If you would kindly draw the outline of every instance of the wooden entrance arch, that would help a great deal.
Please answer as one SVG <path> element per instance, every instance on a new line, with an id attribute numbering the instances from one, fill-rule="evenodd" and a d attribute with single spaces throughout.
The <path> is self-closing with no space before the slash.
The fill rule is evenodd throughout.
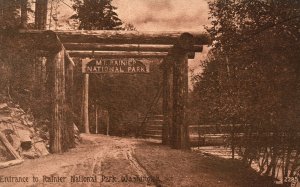
<path id="1" fill-rule="evenodd" d="M 50 63 L 50 70 L 53 77 L 53 88 L 51 92 L 53 102 L 52 106 L 51 151 L 55 153 L 59 153 L 64 151 L 66 146 L 64 144 L 65 140 L 72 144 L 73 130 L 72 118 L 67 109 L 72 108 L 73 102 L 72 94 L 73 78 L 73 64 L 72 57 L 79 57 L 84 58 L 88 57 L 117 58 L 162 58 L 163 62 L 161 66 L 163 71 L 163 112 L 164 116 L 163 135 L 163 144 L 171 145 L 172 148 L 181 149 L 187 148 L 188 138 L 186 120 L 186 109 L 188 89 L 188 59 L 194 58 L 196 52 L 202 52 L 202 46 L 210 43 L 209 38 L 206 34 L 200 33 L 158 32 L 115 31 L 52 31 L 30 30 L 20 30 L 17 35 L 24 38 L 29 37 L 35 39 L 36 43 L 34 44 L 40 55 L 47 57 Z M 87 119 L 85 119 L 86 131 L 88 132 Z"/>

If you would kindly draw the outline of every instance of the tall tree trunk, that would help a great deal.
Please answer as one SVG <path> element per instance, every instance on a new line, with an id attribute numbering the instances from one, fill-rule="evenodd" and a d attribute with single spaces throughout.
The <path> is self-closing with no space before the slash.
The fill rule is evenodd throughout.
<path id="1" fill-rule="evenodd" d="M 46 92 L 46 85 L 47 77 L 46 75 L 48 70 L 47 69 L 46 65 L 47 63 L 45 58 L 36 56 L 35 59 L 35 64 L 34 66 L 38 68 L 32 70 L 34 71 L 32 72 L 34 76 L 33 83 L 34 87 L 33 91 L 35 96 L 39 96 L 37 97 L 40 100 L 45 100 Z M 47 8 L 48 0 L 36 0 L 35 9 L 35 29 L 40 30 L 45 30 L 46 28 L 47 12 Z M 50 67 L 52 62 L 49 62 Z M 51 59 L 47 59 L 48 62 Z"/>
<path id="2" fill-rule="evenodd" d="M 44 30 L 46 29 L 47 19 L 47 14 L 48 0 L 36 0 L 35 13 L 35 29 Z"/>
<path id="3" fill-rule="evenodd" d="M 27 23 L 28 18 L 27 20 L 28 16 L 27 11 L 28 0 L 20 0 L 21 8 L 21 28 L 26 29 L 27 27 L 27 26 L 28 21 Z"/>

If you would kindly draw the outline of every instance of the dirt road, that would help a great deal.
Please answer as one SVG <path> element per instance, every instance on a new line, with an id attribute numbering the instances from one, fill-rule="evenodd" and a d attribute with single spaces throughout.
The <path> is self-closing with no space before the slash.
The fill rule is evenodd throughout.
<path id="1" fill-rule="evenodd" d="M 44 186 L 73 186 L 78 187 L 82 186 L 86 187 L 101 186 L 115 186 L 119 187 L 128 186 L 169 186 L 173 187 L 180 186 L 218 187 L 265 186 L 255 172 L 242 166 L 240 162 L 210 156 L 197 152 L 175 150 L 157 143 L 129 138 L 108 137 L 103 135 L 89 135 L 83 134 L 83 143 L 68 152 L 61 154 L 54 154 L 32 160 L 26 160 L 23 164 L 0 170 L 0 187 L 31 186 L 35 187 Z"/>
<path id="2" fill-rule="evenodd" d="M 137 143 L 134 139 L 127 139 L 97 135 L 82 135 L 84 143 L 71 151 L 60 155 L 52 155 L 34 160 L 26 160 L 24 164 L 1 170 L 0 171 L 0 186 L 24 186 L 25 183 L 28 186 L 151 186 L 158 182 L 154 177 L 150 177 L 146 171 L 142 168 L 133 155 L 134 148 Z M 22 178 L 14 178 L 16 177 L 24 177 Z"/>

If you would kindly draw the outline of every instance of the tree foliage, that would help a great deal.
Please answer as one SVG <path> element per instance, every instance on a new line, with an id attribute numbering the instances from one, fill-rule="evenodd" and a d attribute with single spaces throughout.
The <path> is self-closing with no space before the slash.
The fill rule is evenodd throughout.
<path id="1" fill-rule="evenodd" d="M 73 19 L 77 19 L 80 21 L 79 25 L 79 29 L 92 30 L 119 30 L 121 29 L 122 21 L 118 18 L 118 14 L 114 11 L 118 8 L 112 5 L 112 0 L 74 0 L 74 4 L 73 7 L 76 12 L 71 18 Z"/>
<path id="2" fill-rule="evenodd" d="M 7 1 L 1 0 L 0 3 L 0 28 L 3 29 L 12 29 L 18 27 L 20 24 L 20 16 L 19 12 L 20 10 L 20 5 L 19 0 L 15 0 Z"/>
<path id="3" fill-rule="evenodd" d="M 193 94 L 194 107 L 198 112 L 202 123 L 237 124 L 251 124 L 250 134 L 260 133 L 259 137 L 249 135 L 248 139 L 242 145 L 247 151 L 243 152 L 245 160 L 250 164 L 256 158 L 260 158 L 261 149 L 272 150 L 267 155 L 273 161 L 267 162 L 268 170 L 261 166 L 261 172 L 274 177 L 276 164 L 280 156 L 284 163 L 284 176 L 291 174 L 286 170 L 293 164 L 284 156 L 287 150 L 294 150 L 293 154 L 299 155 L 299 146 L 296 146 L 295 141 L 299 141 L 299 136 L 294 134 L 300 130 L 300 120 L 298 116 L 300 109 L 300 57 L 299 53 L 300 45 L 299 41 L 300 37 L 299 31 L 300 25 L 300 5 L 299 1 L 287 0 L 289 1 L 271 0 L 266 1 L 258 0 L 249 1 L 243 0 L 218 0 L 210 3 L 210 17 L 212 26 L 206 28 L 214 41 L 210 56 L 202 65 L 205 69 L 203 74 L 196 77 L 196 82 Z M 262 139 L 262 133 L 274 133 L 272 137 Z"/>
<path id="4" fill-rule="evenodd" d="M 21 7 L 20 3 L 23 1 L 19 0 L 8 0 L 10 1 L 4 0 L 0 0 L 0 29 L 5 30 L 9 30 L 8 32 L 21 27 Z M 27 20 L 31 20 L 28 18 L 31 17 L 33 12 L 33 11 L 31 8 L 31 3 L 33 3 L 29 0 L 27 1 L 25 0 L 27 4 L 27 5 L 26 9 L 28 14 L 27 16 Z M 28 23 L 27 26 L 29 28 L 33 28 L 33 23 Z"/>

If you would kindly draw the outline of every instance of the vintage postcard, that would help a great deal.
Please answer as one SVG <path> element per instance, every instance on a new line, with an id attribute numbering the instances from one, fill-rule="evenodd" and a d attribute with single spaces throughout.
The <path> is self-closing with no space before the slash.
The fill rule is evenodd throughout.
<path id="1" fill-rule="evenodd" d="M 274 186 L 291 187 L 300 186 L 300 12 L 300 1 L 294 0 L 86 0 L 0 0 L 0 187 L 78 186 L 87 187 L 109 186 L 226 187 L 270 187 Z"/>

